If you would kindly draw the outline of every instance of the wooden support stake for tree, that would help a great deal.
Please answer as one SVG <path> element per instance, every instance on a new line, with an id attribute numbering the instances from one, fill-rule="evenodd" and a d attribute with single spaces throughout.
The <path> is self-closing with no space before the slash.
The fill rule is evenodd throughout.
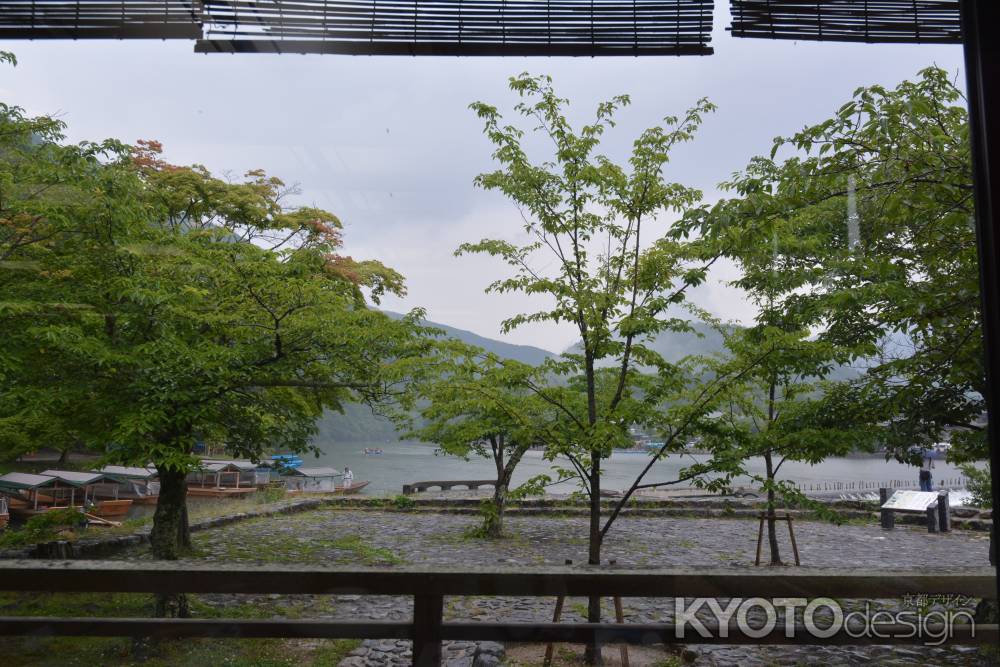
<path id="1" fill-rule="evenodd" d="M 565 596 L 560 595 L 557 599 L 553 619 L 553 623 L 559 623 L 565 599 Z M 542 667 L 551 667 L 553 656 L 554 645 L 550 641 L 547 645 Z"/>
<path id="2" fill-rule="evenodd" d="M 796 566 L 801 566 L 799 554 L 792 524 L 793 518 L 788 512 L 784 517 L 776 516 L 774 520 L 786 521 L 788 528 Z M 755 566 L 759 566 L 761 558 L 764 523 L 766 516 L 766 512 L 761 512 L 759 524 Z"/>
<path id="3" fill-rule="evenodd" d="M 762 511 L 760 518 L 756 553 L 755 566 L 759 566 L 760 562 L 762 545 L 763 533 L 764 527 L 765 515 Z"/>
<path id="4" fill-rule="evenodd" d="M 786 513 L 786 518 L 790 535 L 790 539 L 793 551 L 796 566 L 801 566 L 799 552 L 797 548 L 797 544 L 795 538 L 792 523 L 793 519 L 791 515 Z"/>
<path id="5" fill-rule="evenodd" d="M 624 617 L 622 601 L 620 596 L 614 596 L 613 599 L 615 609 L 617 623 L 624 623 Z M 553 617 L 553 623 L 558 623 L 561 619 L 561 615 L 565 601 L 565 596 L 560 595 L 557 599 Z M 554 646 L 551 642 L 547 644 L 543 662 L 543 667 L 551 667 L 552 662 L 554 655 Z M 622 667 L 630 667 L 630 663 L 628 649 L 627 645 L 623 644 L 619 647 Z"/>
<path id="6" fill-rule="evenodd" d="M 620 596 L 614 596 L 614 600 L 616 616 L 616 621 L 620 624 L 624 624 L 624 618 L 622 602 Z M 628 647 L 626 644 L 620 644 L 620 655 L 622 667 L 630 667 Z"/>

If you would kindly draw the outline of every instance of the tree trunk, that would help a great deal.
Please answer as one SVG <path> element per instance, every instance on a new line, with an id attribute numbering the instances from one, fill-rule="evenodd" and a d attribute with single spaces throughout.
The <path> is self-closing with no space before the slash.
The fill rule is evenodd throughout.
<path id="1" fill-rule="evenodd" d="M 974 621 L 978 624 L 996 624 L 1000 618 L 1000 606 L 996 600 L 987 598 L 983 598 L 977 605 L 974 614 Z M 996 551 L 994 529 L 991 521 L 990 531 L 989 550 L 989 561 L 991 566 L 996 566 Z"/>
<path id="2" fill-rule="evenodd" d="M 484 537 L 495 539 L 503 536 L 503 514 L 509 482 L 509 478 L 506 474 L 504 458 L 504 439 L 502 433 L 498 436 L 490 436 L 490 442 L 497 474 L 497 479 L 491 504 L 484 513 L 484 520 L 482 531 Z"/>
<path id="3" fill-rule="evenodd" d="M 775 500 L 775 493 L 773 487 L 769 487 L 767 493 L 767 501 L 766 512 L 768 539 L 770 554 L 770 565 L 774 566 L 783 564 L 780 558 L 779 546 L 777 539 L 776 523 Z M 764 455 L 768 484 L 774 483 L 774 473 L 772 455 L 769 449 Z"/>
<path id="4" fill-rule="evenodd" d="M 157 466 L 160 484 L 160 492 L 154 516 L 153 527 L 150 535 L 151 549 L 154 558 L 164 560 L 176 560 L 191 546 L 186 499 L 186 476 L 184 472 Z M 184 593 L 156 594 L 156 616 L 161 617 L 173 617 L 182 618 L 190 616 L 187 598 Z"/>
<path id="5" fill-rule="evenodd" d="M 61 450 L 60 455 L 58 461 L 58 465 L 63 465 L 67 462 L 71 448 L 67 447 L 67 448 Z"/>
<path id="6" fill-rule="evenodd" d="M 601 541 L 600 520 L 601 498 L 600 494 L 601 452 L 596 443 L 591 443 L 591 466 L 589 482 L 590 490 L 590 516 L 588 565 L 599 566 L 601 562 Z M 588 420 L 591 431 L 588 435 L 593 438 L 593 431 L 597 421 L 595 371 L 593 355 L 589 347 L 585 347 L 585 368 L 587 387 L 588 409 Z M 586 644 L 584 661 L 589 665 L 598 665 L 603 663 L 600 642 L 595 640 Z M 601 596 L 590 596 L 588 602 L 588 614 L 587 619 L 589 623 L 601 623 Z"/>
<path id="7" fill-rule="evenodd" d="M 492 500 L 492 506 L 490 510 L 484 518 L 483 533 L 488 538 L 494 539 L 503 537 L 503 520 L 506 500 L 508 489 L 508 481 L 501 478 L 496 485 Z"/>
<path id="8" fill-rule="evenodd" d="M 595 450 L 592 454 L 592 461 L 590 475 L 591 499 L 588 564 L 600 566 L 601 562 L 601 553 L 602 541 L 600 529 L 600 452 Z M 589 665 L 598 665 L 603 664 L 600 642 L 594 641 L 587 644 L 584 657 L 585 662 Z M 587 622 L 592 623 L 601 623 L 601 596 L 590 596 L 588 600 L 588 609 Z"/>

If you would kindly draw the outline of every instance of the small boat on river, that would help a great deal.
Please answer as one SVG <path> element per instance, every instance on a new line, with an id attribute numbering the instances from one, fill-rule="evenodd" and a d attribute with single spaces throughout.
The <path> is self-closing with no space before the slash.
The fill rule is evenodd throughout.
<path id="1" fill-rule="evenodd" d="M 42 472 L 42 475 L 53 477 L 66 484 L 74 486 L 83 491 L 82 498 L 77 498 L 78 503 L 71 501 L 70 506 L 78 506 L 86 508 L 91 514 L 104 518 L 125 517 L 134 502 L 130 499 L 117 497 L 122 485 L 120 481 L 103 473 L 72 471 L 66 471 L 50 469 Z"/>
<path id="2" fill-rule="evenodd" d="M 363 481 L 353 482 L 348 486 L 342 486 L 335 489 L 332 493 L 336 495 L 351 495 L 359 493 L 364 488 L 370 484 L 370 480 L 361 480 Z"/>
<path id="3" fill-rule="evenodd" d="M 158 474 L 155 468 L 147 467 L 137 467 L 110 465 L 95 471 L 117 480 L 122 485 L 118 492 L 118 498 L 132 500 L 134 504 L 154 505 L 158 502 L 159 488 Z"/>
<path id="4" fill-rule="evenodd" d="M 233 462 L 217 462 L 213 463 L 203 463 L 200 469 L 192 472 L 187 477 L 187 495 L 220 498 L 239 497 L 257 492 L 257 486 L 252 482 L 248 484 L 244 483 L 242 479 L 246 471 L 239 465 Z"/>
<path id="5" fill-rule="evenodd" d="M 368 480 L 352 482 L 348 485 L 338 485 L 335 478 L 343 476 L 339 471 L 331 467 L 300 468 L 288 471 L 282 478 L 288 495 L 313 494 L 344 495 L 356 494 L 369 484 Z"/>
<path id="6" fill-rule="evenodd" d="M 27 473 L 13 472 L 0 476 L 0 492 L 7 494 L 8 513 L 23 520 L 56 508 L 71 507 L 76 499 L 77 490 L 75 486 L 62 483 L 54 477 Z"/>
<path id="7" fill-rule="evenodd" d="M 364 456 L 369 457 L 380 457 L 384 455 L 384 451 L 380 448 L 364 448 L 363 452 Z"/>

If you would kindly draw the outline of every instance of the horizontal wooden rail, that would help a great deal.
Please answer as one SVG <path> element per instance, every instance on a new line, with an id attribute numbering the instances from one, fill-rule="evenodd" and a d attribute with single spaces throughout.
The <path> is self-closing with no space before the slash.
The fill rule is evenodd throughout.
<path id="1" fill-rule="evenodd" d="M 803 568 L 775 573 L 773 569 L 741 570 L 718 568 L 679 568 L 642 570 L 584 566 L 533 568 L 520 571 L 480 568 L 442 570 L 434 567 L 352 568 L 297 566 L 259 566 L 227 564 L 224 570 L 216 564 L 169 561 L 59 561 L 15 560 L 0 562 L 0 590 L 19 591 L 188 593 L 290 594 L 448 595 L 459 596 L 580 596 L 595 595 L 629 597 L 828 597 L 869 599 L 896 598 L 912 594 L 951 594 L 978 597 L 991 597 L 995 581 L 993 568 L 894 570 L 820 569 Z"/>
<path id="2" fill-rule="evenodd" d="M 150 637 L 160 639 L 200 638 L 391 639 L 413 639 L 416 635 L 412 622 L 372 622 L 358 623 L 306 620 L 265 620 L 92 618 L 0 617 L 0 636 L 34 636 Z M 883 637 L 865 636 L 853 637 L 843 632 L 818 641 L 800 632 L 797 636 L 787 637 L 783 623 L 763 637 L 747 636 L 733 623 L 724 634 L 719 625 L 707 622 L 703 624 L 710 637 L 701 637 L 689 626 L 680 638 L 674 624 L 538 623 L 441 622 L 441 640 L 543 643 L 553 642 L 584 643 L 595 637 L 602 643 L 624 643 L 636 645 L 675 644 L 766 645 L 832 644 L 837 645 L 913 645 L 914 638 L 903 636 L 913 628 L 899 624 L 879 624 L 878 628 Z M 1000 638 L 997 625 L 962 625 L 954 625 L 951 644 L 995 644 Z M 942 635 L 945 629 L 939 624 L 927 626 L 929 636 Z"/>
<path id="3" fill-rule="evenodd" d="M 678 568 L 635 571 L 605 567 L 569 567 L 535 568 L 519 572 L 484 568 L 459 571 L 420 567 L 346 569 L 297 566 L 229 566 L 220 571 L 217 564 L 151 561 L 0 561 L 0 591 L 68 592 L 404 595 L 415 600 L 412 622 L 354 622 L 300 620 L 0 617 L 0 636 L 122 636 L 168 638 L 201 637 L 413 639 L 414 665 L 440 665 L 442 640 L 586 643 L 594 639 L 607 643 L 652 644 L 828 644 L 858 645 L 919 644 L 947 630 L 947 642 L 962 644 L 1000 643 L 998 625 L 956 623 L 950 627 L 928 624 L 922 636 L 909 631 L 911 626 L 879 623 L 879 634 L 857 633 L 849 624 L 830 637 L 816 638 L 799 625 L 790 637 L 783 621 L 766 634 L 744 632 L 736 623 L 725 627 L 703 622 L 707 637 L 690 624 L 680 632 L 675 624 L 503 623 L 443 622 L 443 596 L 607 596 L 661 598 L 781 598 L 888 599 L 919 595 L 960 595 L 972 598 L 992 597 L 996 585 L 992 568 L 855 571 L 799 568 L 785 571 L 706 568 Z"/>

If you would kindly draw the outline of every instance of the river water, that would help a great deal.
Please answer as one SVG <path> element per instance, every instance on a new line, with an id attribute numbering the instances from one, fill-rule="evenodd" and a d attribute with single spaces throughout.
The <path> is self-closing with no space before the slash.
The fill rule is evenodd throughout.
<path id="1" fill-rule="evenodd" d="M 491 461 L 481 458 L 473 458 L 467 461 L 457 457 L 437 454 L 433 446 L 421 443 L 398 442 L 394 443 L 319 443 L 325 452 L 317 459 L 303 454 L 304 466 L 332 466 L 341 471 L 346 464 L 354 471 L 356 481 L 368 480 L 372 483 L 364 491 L 372 493 L 400 493 L 404 484 L 428 480 L 496 479 L 496 471 Z M 779 479 L 786 479 L 820 490 L 838 483 L 868 483 L 875 488 L 895 481 L 917 487 L 917 468 L 876 457 L 872 458 L 841 458 L 829 459 L 817 465 L 791 462 L 784 463 L 779 472 Z M 602 488 L 620 490 L 628 487 L 649 460 L 646 453 L 616 453 L 603 464 Z M 667 482 L 677 479 L 680 470 L 703 456 L 682 455 L 668 457 L 654 463 L 644 482 Z M 556 479 L 552 463 L 544 460 L 538 452 L 528 452 L 517 468 L 513 480 L 516 485 L 536 475 L 547 474 Z M 935 461 L 934 486 L 963 477 L 959 470 L 943 461 Z M 552 493 L 569 493 L 575 490 L 573 482 L 566 482 L 549 488 Z M 764 474 L 764 459 L 754 459 L 748 465 L 753 472 Z M 384 453 L 381 457 L 364 456 L 364 447 L 380 447 Z"/>

